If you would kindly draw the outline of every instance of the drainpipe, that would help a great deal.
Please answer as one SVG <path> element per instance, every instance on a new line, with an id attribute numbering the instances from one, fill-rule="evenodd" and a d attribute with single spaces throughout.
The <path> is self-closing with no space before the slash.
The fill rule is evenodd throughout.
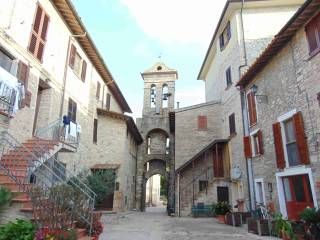
<path id="1" fill-rule="evenodd" d="M 255 208 L 255 199 L 253 180 L 253 176 L 252 159 L 247 157 L 246 162 L 247 180 L 248 188 L 248 192 L 250 204 L 249 205 L 250 210 L 256 209 Z M 245 0 L 242 0 L 241 10 L 240 11 L 241 29 L 243 52 L 243 64 L 239 66 L 238 70 L 239 78 L 240 79 L 242 74 L 241 73 L 242 68 L 243 68 L 248 66 L 248 62 L 246 49 L 245 36 L 243 20 L 243 11 Z M 249 134 L 249 123 L 247 115 L 247 111 L 246 94 L 245 90 L 242 88 L 240 88 L 241 103 L 242 113 L 242 121 L 244 132 L 244 136 L 250 135 Z"/>
<path id="2" fill-rule="evenodd" d="M 63 110 L 64 101 L 66 88 L 67 76 L 68 65 L 69 61 L 70 55 L 71 39 L 74 38 L 79 38 L 84 37 L 88 34 L 85 32 L 84 34 L 74 35 L 70 35 L 69 37 L 68 44 L 67 53 L 64 70 L 63 81 L 62 92 L 62 96 L 60 105 L 59 118 L 60 119 L 62 118 Z"/>

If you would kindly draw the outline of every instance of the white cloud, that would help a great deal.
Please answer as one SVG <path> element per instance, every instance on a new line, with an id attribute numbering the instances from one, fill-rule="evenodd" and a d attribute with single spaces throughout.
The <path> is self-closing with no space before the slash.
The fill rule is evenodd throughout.
<path id="1" fill-rule="evenodd" d="M 175 101 L 180 103 L 180 108 L 198 104 L 206 102 L 205 101 L 205 91 L 204 86 L 200 86 L 190 89 L 176 90 L 175 97 Z"/>
<path id="2" fill-rule="evenodd" d="M 153 0 L 120 0 L 128 9 L 130 13 L 144 32 L 151 37 L 164 42 L 196 43 L 203 45 L 207 45 L 212 35 L 226 0 L 163 0 L 159 1 Z"/>

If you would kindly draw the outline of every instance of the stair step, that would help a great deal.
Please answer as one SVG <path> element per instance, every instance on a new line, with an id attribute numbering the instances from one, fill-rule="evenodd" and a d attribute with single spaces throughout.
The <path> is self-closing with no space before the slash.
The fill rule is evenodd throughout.
<path id="1" fill-rule="evenodd" d="M 23 212 L 33 212 L 33 208 L 31 207 L 32 208 L 28 207 L 30 208 L 21 208 L 20 211 Z"/>
<path id="2" fill-rule="evenodd" d="M 15 191 L 20 192 L 22 191 L 19 191 L 23 189 L 21 185 L 21 188 L 17 183 L 13 182 L 4 182 L 0 184 L 4 186 L 5 186 L 12 191 Z M 26 187 L 31 186 L 29 183 L 24 183 L 26 184 L 22 184 L 25 185 Z"/>
<path id="3" fill-rule="evenodd" d="M 30 202 L 30 198 L 28 197 L 14 197 L 12 200 L 12 202 L 19 203 L 23 203 Z"/>
<path id="4" fill-rule="evenodd" d="M 78 236 L 78 240 L 93 240 L 97 238 L 94 237 L 85 236 L 81 237 L 79 238 Z"/>

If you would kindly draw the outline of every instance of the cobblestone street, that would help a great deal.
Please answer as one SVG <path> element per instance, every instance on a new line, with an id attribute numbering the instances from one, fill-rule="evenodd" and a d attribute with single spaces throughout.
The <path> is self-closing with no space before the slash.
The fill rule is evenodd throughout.
<path id="1" fill-rule="evenodd" d="M 105 215 L 101 218 L 104 224 L 104 231 L 99 240 L 180 240 L 213 240 L 241 239 L 245 240 L 258 239 L 274 239 L 267 237 L 260 237 L 247 232 L 246 228 L 237 228 L 218 223 L 216 219 L 208 218 L 177 218 L 169 217 L 165 214 L 163 209 L 153 208 L 144 213 L 138 212 L 132 212 L 123 214 Z"/>

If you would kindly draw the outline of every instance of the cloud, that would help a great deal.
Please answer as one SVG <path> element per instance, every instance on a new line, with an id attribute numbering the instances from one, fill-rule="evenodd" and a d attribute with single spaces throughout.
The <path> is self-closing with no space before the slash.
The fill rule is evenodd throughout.
<path id="1" fill-rule="evenodd" d="M 140 28 L 149 36 L 163 42 L 194 43 L 204 45 L 208 44 L 215 28 L 215 24 L 217 23 L 226 0 L 163 0 L 159 1 L 153 0 L 120 0 L 123 5 L 127 7 L 131 15 L 136 21 Z"/>
<path id="2" fill-rule="evenodd" d="M 205 91 L 204 86 L 200 86 L 190 89 L 188 89 L 176 90 L 175 97 L 175 101 L 180 103 L 180 108 L 202 103 L 206 102 L 205 101 Z"/>

